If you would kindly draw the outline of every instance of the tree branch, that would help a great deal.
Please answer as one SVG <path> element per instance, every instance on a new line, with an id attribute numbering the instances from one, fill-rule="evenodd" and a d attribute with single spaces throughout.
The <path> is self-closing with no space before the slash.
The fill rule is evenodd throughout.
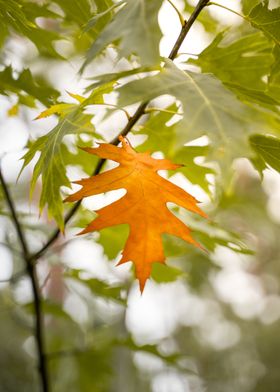
<path id="1" fill-rule="evenodd" d="M 41 388 L 42 392 L 49 392 L 49 386 L 47 370 L 47 365 L 46 361 L 44 348 L 43 329 L 43 316 L 42 312 L 41 303 L 40 291 L 38 286 L 38 282 L 35 265 L 30 261 L 30 257 L 28 247 L 21 224 L 20 223 L 16 211 L 13 200 L 10 193 L 7 185 L 2 174 L 1 167 L 0 169 L 0 181 L 2 185 L 4 196 L 11 213 L 13 223 L 15 227 L 22 251 L 22 253 L 26 266 L 26 272 L 29 276 L 31 283 L 33 293 L 34 303 L 35 322 L 34 333 L 37 345 L 38 365 L 39 375 L 40 373 Z"/>
<path id="2" fill-rule="evenodd" d="M 189 19 L 184 21 L 179 35 L 168 57 L 169 59 L 173 60 L 175 59 L 182 44 L 187 34 L 195 21 L 204 7 L 208 4 L 210 0 L 199 0 L 194 10 Z M 149 102 L 142 102 L 138 107 L 134 114 L 129 120 L 124 128 L 110 143 L 116 146 L 119 142 L 119 136 L 126 136 L 141 117 L 145 114 L 145 110 Z M 56 229 L 47 242 L 39 251 L 34 254 L 30 256 L 29 260 L 33 262 L 40 258 L 56 240 L 60 234 L 60 230 Z M 68 223 L 75 214 L 79 207 L 82 201 L 78 201 L 69 211 L 66 216 L 64 221 L 65 225 Z M 106 160 L 104 159 L 99 160 L 95 169 L 92 175 L 94 176 L 100 172 Z"/>

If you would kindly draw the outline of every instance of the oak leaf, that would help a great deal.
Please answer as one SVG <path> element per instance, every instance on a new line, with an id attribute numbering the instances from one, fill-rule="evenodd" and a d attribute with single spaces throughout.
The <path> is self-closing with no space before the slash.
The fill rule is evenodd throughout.
<path id="1" fill-rule="evenodd" d="M 118 265 L 131 261 L 135 264 L 136 276 L 139 280 L 141 293 L 143 291 L 146 281 L 150 276 L 153 262 L 164 263 L 165 259 L 161 235 L 165 233 L 180 237 L 186 241 L 196 246 L 201 247 L 191 235 L 189 228 L 172 213 L 167 208 L 167 202 L 172 202 L 204 217 L 207 215 L 197 206 L 197 200 L 185 191 L 157 174 L 158 170 L 173 170 L 183 166 L 164 159 L 153 159 L 149 153 L 137 153 L 131 146 L 126 138 L 120 136 L 121 148 L 105 143 L 101 144 L 96 148 L 84 148 L 82 149 L 101 158 L 115 161 L 119 163 L 118 167 L 89 178 L 74 182 L 82 186 L 81 190 L 67 197 L 65 201 L 71 202 L 81 200 L 82 198 L 118 189 L 124 188 L 128 191 L 122 198 L 98 211 L 98 216 L 79 234 L 83 234 L 111 226 L 126 224 L 130 225 L 130 232 L 122 254 L 122 257 Z"/>

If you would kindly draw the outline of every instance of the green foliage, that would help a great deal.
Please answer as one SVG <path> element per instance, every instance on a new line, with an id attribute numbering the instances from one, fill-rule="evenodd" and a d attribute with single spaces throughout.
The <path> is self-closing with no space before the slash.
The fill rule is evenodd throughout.
<path id="1" fill-rule="evenodd" d="M 21 0 L 17 1 L 13 0 L 0 0 L 0 18 L 2 27 L 0 43 L 4 43 L 4 37 L 7 36 L 10 29 L 32 41 L 42 56 L 47 56 L 55 58 L 62 58 L 54 48 L 53 42 L 62 38 L 57 32 L 41 28 L 37 24 L 35 19 L 41 17 L 55 19 L 59 16 L 55 12 L 50 11 L 46 5 L 40 5 L 33 2 L 26 2 Z"/>
<path id="2" fill-rule="evenodd" d="M 111 23 L 106 26 L 88 51 L 87 58 L 85 65 L 89 64 L 102 50 L 110 44 L 119 40 L 119 56 L 124 57 L 134 54 L 138 54 L 143 64 L 153 64 L 159 61 L 159 50 L 158 46 L 161 35 L 157 20 L 158 11 L 161 5 L 161 0 L 129 0 L 116 14 Z"/>
<path id="3" fill-rule="evenodd" d="M 103 103 L 103 94 L 112 90 L 110 85 L 95 90 L 87 99 L 79 96 L 71 95 L 81 103 L 77 104 L 61 104 L 55 105 L 45 112 L 40 115 L 43 117 L 57 113 L 61 115 L 59 122 L 48 134 L 41 137 L 37 140 L 23 157 L 24 163 L 23 162 L 22 170 L 32 161 L 36 153 L 39 152 L 40 156 L 35 166 L 31 184 L 31 195 L 32 195 L 39 176 L 42 176 L 42 190 L 40 200 L 40 212 L 47 203 L 50 216 L 55 218 L 61 230 L 64 230 L 63 209 L 62 199 L 60 193 L 60 186 L 70 187 L 70 183 L 66 175 L 66 168 L 62 152 L 66 150 L 63 147 L 63 139 L 66 135 L 73 134 L 83 134 L 88 133 L 93 136 L 100 138 L 96 133 L 91 121 L 92 116 L 88 114 L 84 114 L 83 110 L 87 105 Z"/>
<path id="4" fill-rule="evenodd" d="M 269 4 L 268 0 L 265 0 L 264 2 L 257 5 L 252 9 L 248 16 L 248 18 L 252 25 L 254 27 L 261 30 L 278 45 L 280 44 L 280 8 L 269 9 Z"/>
<path id="5" fill-rule="evenodd" d="M 180 145 L 200 136 L 207 134 L 211 140 L 211 158 L 221 162 L 223 167 L 229 166 L 232 162 L 233 158 L 246 155 L 247 145 L 247 136 L 253 131 L 257 129 L 262 130 L 264 126 L 270 126 L 270 123 L 264 123 L 261 115 L 254 109 L 242 103 L 229 91 L 225 88 L 219 80 L 208 74 L 202 74 L 186 71 L 182 71 L 171 62 L 167 60 L 166 67 L 161 72 L 156 75 L 128 83 L 118 89 L 120 94 L 119 105 L 125 106 L 136 102 L 150 100 L 160 95 L 167 94 L 173 95 L 182 102 L 184 112 L 184 116 L 177 128 L 177 136 L 176 143 Z"/>
<path id="6" fill-rule="evenodd" d="M 59 96 L 59 93 L 53 88 L 44 85 L 40 85 L 34 80 L 32 75 L 29 69 L 24 70 L 15 78 L 13 70 L 11 66 L 4 68 L 4 70 L 0 72 L 0 94 L 7 95 L 14 93 L 18 95 L 18 99 L 20 103 L 24 104 L 30 107 L 35 107 L 35 99 L 47 106 Z"/>
<path id="7" fill-rule="evenodd" d="M 265 90 L 265 83 L 262 79 L 269 74 L 273 59 L 271 52 L 273 45 L 259 32 L 250 33 L 237 38 L 233 37 L 229 43 L 228 31 L 225 31 L 218 34 L 211 44 L 201 53 L 197 59 L 191 59 L 190 62 L 199 65 L 202 71 L 212 73 L 224 83 L 230 83 L 230 86 L 237 85 L 238 89 L 242 87 L 254 92 L 257 90 Z M 223 43 L 226 39 L 227 43 Z"/>
<path id="8" fill-rule="evenodd" d="M 258 155 L 263 161 L 274 169 L 280 172 L 280 139 L 271 136 L 259 135 L 255 135 L 250 138 L 251 145 Z"/>
<path id="9" fill-rule="evenodd" d="M 30 259 L 24 254 L 2 181 L 0 189 L 1 238 L 0 243 L 1 268 L 0 289 L 0 390 L 37 392 L 41 387 L 37 348 L 38 311 L 27 289 L 30 273 L 26 261 L 34 262 L 45 346 L 44 357 L 47 361 L 51 392 L 58 392 L 138 392 L 170 389 L 202 391 L 206 384 L 208 392 L 277 392 L 279 383 L 279 319 L 280 255 L 277 175 L 280 171 L 280 11 L 278 1 L 242 0 L 239 23 L 225 28 L 225 19 L 220 24 L 216 6 L 210 4 L 202 10 L 195 21 L 210 43 L 200 54 L 196 51 L 186 59 L 190 35 L 186 39 L 187 50 L 180 48 L 175 62 L 161 57 L 159 45 L 165 45 L 159 25 L 163 0 L 46 0 L 0 0 L 0 90 L 2 107 L 11 107 L 1 118 L 1 149 L 3 143 L 5 154 L 1 155 L 1 173 L 7 183 Z M 81 150 L 98 142 L 113 140 L 116 145 L 119 133 L 128 134 L 128 139 L 138 152 L 149 151 L 183 166 L 174 172 L 159 174 L 166 177 L 179 173 L 173 180 L 191 188 L 210 218 L 203 220 L 172 204 L 166 206 L 191 228 L 192 235 L 204 249 L 197 249 L 177 237 L 162 235 L 167 264 L 154 263 L 150 282 L 141 297 L 132 278 L 133 272 L 129 265 L 116 267 L 130 230 L 127 225 L 113 226 L 88 236 L 75 237 L 77 231 L 85 227 L 97 214 L 88 207 L 91 201 L 99 206 L 112 200 L 110 193 L 83 202 L 71 221 L 71 205 L 63 203 L 65 187 L 71 188 L 71 181 L 90 176 L 94 172 L 111 168 L 112 161 L 101 167 L 98 158 Z M 197 2 L 186 0 L 177 4 L 187 22 Z M 18 149 L 23 157 L 23 174 L 16 184 L 14 178 Z M 61 91 L 84 91 L 81 95 L 69 93 L 72 102 L 62 99 Z M 18 144 L 11 123 L 24 133 Z M 30 122 L 56 115 L 57 124 L 49 126 L 48 120 Z M 21 149 L 26 130 L 30 131 L 26 147 Z M 163 4 L 177 17 L 169 1 Z M 34 199 L 27 201 L 29 184 Z M 31 174 L 27 168 L 36 161 Z M 87 74 L 77 72 L 86 68 Z"/>
<path id="10" fill-rule="evenodd" d="M 94 129 L 90 121 L 91 116 L 84 114 L 75 108 L 74 110 L 62 118 L 54 129 L 46 135 L 41 137 L 33 144 L 29 150 L 23 157 L 24 162 L 22 170 L 32 161 L 36 153 L 40 151 L 40 156 L 35 166 L 31 184 L 31 196 L 33 192 L 37 181 L 40 175 L 42 176 L 42 190 L 40 198 L 40 210 L 42 210 L 47 203 L 50 216 L 55 218 L 61 230 L 64 228 L 63 215 L 63 210 L 62 199 L 60 195 L 60 187 L 63 185 L 69 187 L 70 183 L 66 175 L 66 169 L 62 154 L 62 140 L 66 134 L 84 133 L 91 132 L 94 134 Z"/>

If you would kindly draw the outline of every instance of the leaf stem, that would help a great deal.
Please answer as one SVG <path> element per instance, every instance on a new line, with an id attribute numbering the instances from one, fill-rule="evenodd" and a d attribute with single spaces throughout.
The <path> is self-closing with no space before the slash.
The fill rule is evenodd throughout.
<path id="1" fill-rule="evenodd" d="M 159 108 L 155 107 L 150 107 L 145 110 L 145 113 L 148 113 L 157 111 L 161 112 L 166 113 L 177 115 L 183 115 L 183 113 L 178 113 L 178 112 L 166 109 Z"/>
<path id="2" fill-rule="evenodd" d="M 185 22 L 185 18 L 184 17 L 177 7 L 176 6 L 171 0 L 167 0 L 174 9 L 176 12 L 179 18 L 181 25 L 183 26 Z"/>
<path id="3" fill-rule="evenodd" d="M 199 0 L 193 12 L 187 21 L 185 20 L 178 37 L 168 56 L 169 59 L 173 60 L 175 59 L 182 44 L 187 34 L 202 10 L 209 2 L 209 0 Z M 146 109 L 149 103 L 150 102 L 142 102 L 135 111 L 134 115 L 130 117 L 126 125 L 123 129 L 110 143 L 116 146 L 119 142 L 119 136 L 126 136 L 142 116 L 146 114 Z M 38 251 L 29 257 L 29 260 L 35 261 L 45 254 L 48 249 L 56 240 L 60 236 L 60 231 L 58 227 L 53 233 L 45 245 Z M 65 225 L 68 223 L 75 214 L 79 207 L 82 201 L 78 201 L 67 213 L 64 221 Z M 96 168 L 92 174 L 94 176 L 100 172 L 106 160 L 104 159 L 100 159 L 97 164 Z"/>
<path id="4" fill-rule="evenodd" d="M 229 8 L 223 5 L 219 4 L 215 2 L 210 2 L 206 5 L 209 6 L 213 5 L 224 9 L 242 18 L 247 21 L 248 19 L 247 17 L 241 14 L 236 11 Z"/>
<path id="5" fill-rule="evenodd" d="M 104 102 L 105 103 L 99 103 L 94 105 L 96 106 L 100 105 L 116 108 L 118 110 L 123 111 L 127 118 L 128 121 L 130 119 L 130 115 L 127 110 L 117 105 Z"/>
<path id="6" fill-rule="evenodd" d="M 41 304 L 41 298 L 35 265 L 31 261 L 28 247 L 22 227 L 19 221 L 13 200 L 0 168 L 0 181 L 2 185 L 4 196 L 11 213 L 12 220 L 14 224 L 22 251 L 23 256 L 26 266 L 26 272 L 29 276 L 31 283 L 34 301 L 35 324 L 34 329 L 34 334 L 36 341 L 38 360 L 38 369 L 40 377 L 42 392 L 49 392 L 49 383 L 47 369 L 47 365 L 45 356 L 43 332 L 43 316 Z"/>

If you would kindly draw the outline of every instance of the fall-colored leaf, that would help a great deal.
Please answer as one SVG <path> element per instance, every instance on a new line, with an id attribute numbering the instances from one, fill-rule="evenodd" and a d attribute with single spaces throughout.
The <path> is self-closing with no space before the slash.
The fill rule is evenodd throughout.
<path id="1" fill-rule="evenodd" d="M 92 177 L 74 182 L 83 186 L 80 190 L 66 198 L 66 201 L 76 201 L 86 197 L 118 189 L 124 188 L 128 191 L 122 198 L 98 211 L 98 217 L 89 224 L 80 234 L 102 229 L 111 226 L 126 224 L 130 225 L 130 231 L 119 265 L 131 261 L 135 264 L 136 276 L 139 280 L 141 293 L 144 288 L 146 280 L 150 277 L 153 262 L 164 263 L 165 259 L 161 235 L 167 233 L 177 236 L 196 246 L 201 247 L 191 235 L 189 228 L 169 211 L 166 204 L 172 202 L 206 218 L 206 214 L 197 207 L 197 200 L 185 191 L 157 174 L 158 170 L 173 170 L 181 166 L 166 159 L 154 159 L 147 153 L 137 153 L 131 146 L 126 138 L 120 137 L 122 144 L 121 148 L 105 143 L 96 148 L 84 148 L 84 150 L 101 158 L 109 159 L 121 163 L 118 167 Z"/>

